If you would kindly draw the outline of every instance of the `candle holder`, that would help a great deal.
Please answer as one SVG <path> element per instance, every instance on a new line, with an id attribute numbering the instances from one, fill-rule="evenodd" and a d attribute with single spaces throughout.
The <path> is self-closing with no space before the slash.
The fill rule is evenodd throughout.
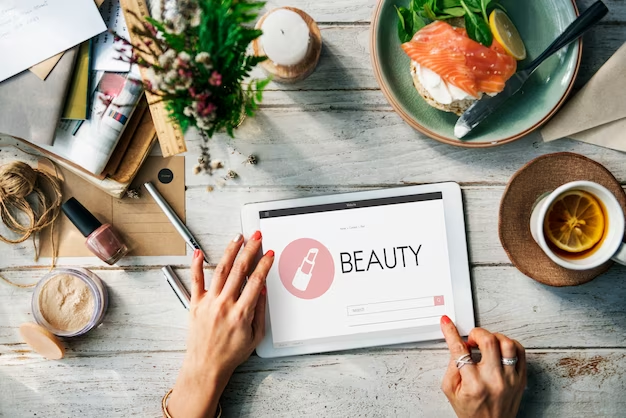
<path id="1" fill-rule="evenodd" d="M 271 10 L 261 17 L 256 25 L 256 29 L 261 29 L 269 16 L 273 13 L 280 10 L 286 10 L 297 13 L 304 21 L 308 27 L 309 31 L 309 38 L 307 51 L 301 61 L 295 64 L 289 65 L 285 65 L 275 61 L 267 54 L 263 45 L 264 37 L 262 36 L 254 40 L 252 45 L 255 56 L 263 56 L 267 55 L 268 59 L 259 64 L 264 70 L 267 73 L 273 77 L 273 81 L 280 83 L 293 83 L 307 78 L 315 69 L 320 57 L 322 46 L 322 37 L 317 23 L 306 13 L 298 8 L 290 7 L 282 7 Z"/>

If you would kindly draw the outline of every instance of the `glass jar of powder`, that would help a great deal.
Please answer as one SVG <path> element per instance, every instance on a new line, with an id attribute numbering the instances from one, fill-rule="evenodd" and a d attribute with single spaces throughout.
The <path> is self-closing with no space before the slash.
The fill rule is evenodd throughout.
<path id="1" fill-rule="evenodd" d="M 33 315 L 36 322 L 57 336 L 66 337 L 73 337 L 83 335 L 101 323 L 104 318 L 108 305 L 108 294 L 105 285 L 95 274 L 88 270 L 81 268 L 59 268 L 52 271 L 42 278 L 34 289 L 31 302 Z"/>

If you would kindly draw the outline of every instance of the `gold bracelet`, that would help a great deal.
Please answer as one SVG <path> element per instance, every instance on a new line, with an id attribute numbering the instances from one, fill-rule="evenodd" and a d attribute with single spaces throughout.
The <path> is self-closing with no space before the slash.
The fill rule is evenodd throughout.
<path id="1" fill-rule="evenodd" d="M 167 401 L 169 397 L 173 391 L 173 389 L 170 389 L 165 395 L 162 400 L 162 405 L 161 403 L 163 413 L 165 418 L 173 418 L 169 413 L 167 409 Z M 220 403 L 218 401 L 218 407 L 217 411 L 216 416 L 215 418 L 221 418 L 222 414 L 222 408 Z"/>

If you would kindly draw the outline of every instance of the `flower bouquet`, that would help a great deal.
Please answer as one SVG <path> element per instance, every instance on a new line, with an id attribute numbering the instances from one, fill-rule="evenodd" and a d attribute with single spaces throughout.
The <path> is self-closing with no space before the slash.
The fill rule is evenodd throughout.
<path id="1" fill-rule="evenodd" d="M 156 96 L 158 101 L 164 101 L 171 120 L 179 125 L 183 132 L 192 127 L 197 128 L 206 140 L 216 132 L 225 131 L 232 137 L 233 131 L 241 122 L 245 115 L 252 116 L 262 98 L 262 92 L 270 79 L 250 80 L 244 83 L 253 67 L 267 58 L 246 54 L 249 43 L 260 36 L 262 32 L 245 25 L 257 19 L 257 11 L 265 3 L 245 0 L 168 0 L 161 20 L 149 18 L 142 20 L 135 15 L 140 23 L 130 28 L 136 36 L 133 43 L 125 43 L 133 47 L 133 53 L 128 59 L 123 47 L 121 57 L 146 69 L 144 73 L 144 88 Z"/>

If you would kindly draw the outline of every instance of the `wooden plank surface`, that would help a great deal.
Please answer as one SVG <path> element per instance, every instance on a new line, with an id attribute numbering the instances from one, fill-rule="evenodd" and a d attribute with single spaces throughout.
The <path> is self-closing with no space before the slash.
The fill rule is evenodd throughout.
<path id="1" fill-rule="evenodd" d="M 271 200 L 370 190 L 381 185 L 367 186 L 307 187 L 303 186 L 247 187 L 228 186 L 209 192 L 203 186 L 191 187 L 187 190 L 187 224 L 207 253 L 210 265 L 215 265 L 220 259 L 223 249 L 241 227 L 240 218 L 241 207 L 247 203 Z M 468 237 L 470 263 L 475 266 L 508 265 L 510 261 L 501 246 L 498 236 L 498 217 L 500 201 L 504 190 L 504 186 L 463 186 L 462 191 L 466 214 L 466 226 Z M 37 263 L 33 262 L 34 250 L 32 239 L 21 244 L 7 247 L 3 254 L 1 267 L 6 271 L 33 268 L 46 269 L 49 265 L 49 259 L 42 259 Z M 159 257 L 142 257 L 123 260 L 125 265 L 134 265 L 141 264 L 151 266 L 162 264 Z M 99 268 L 107 266 L 93 256 L 92 258 L 77 259 L 82 265 Z M 189 259 L 182 257 L 168 259 L 169 263 L 177 265 L 186 264 Z M 62 258 L 59 263 L 65 263 Z"/>
<path id="2" fill-rule="evenodd" d="M 213 266 L 225 245 L 239 229 L 239 209 L 247 202 L 443 181 L 457 181 L 463 187 L 477 324 L 515 337 L 529 348 L 530 378 L 520 416 L 581 417 L 593 416 L 624 417 L 626 337 L 625 268 L 620 266 L 585 286 L 561 289 L 544 287 L 523 276 L 510 263 L 500 245 L 497 234 L 498 205 L 508 178 L 533 157 L 560 151 L 578 152 L 604 164 L 626 186 L 626 163 L 622 153 L 567 140 L 544 144 L 536 134 L 506 146 L 485 150 L 467 150 L 440 144 L 412 130 L 394 113 L 377 86 L 371 67 L 369 52 L 369 25 L 375 0 L 301 0 L 294 2 L 271 0 L 265 8 L 287 5 L 303 8 L 319 22 L 325 44 L 319 66 L 310 79 L 296 85 L 269 84 L 260 113 L 246 120 L 234 140 L 219 134 L 210 141 L 211 155 L 239 173 L 239 179 L 223 181 L 224 172 L 212 176 L 192 175 L 201 142 L 190 132 L 186 168 L 188 224 L 208 253 Z M 93 268 L 109 285 L 111 305 L 103 325 L 86 336 L 67 341 L 68 357 L 60 362 L 44 361 L 19 339 L 18 324 L 31 320 L 30 291 L 12 288 L 0 283 L 0 417 L 42 416 L 46 417 L 159 416 L 159 398 L 173 384 L 186 346 L 187 316 L 158 270 L 163 260 L 147 258 L 126 260 L 134 266 L 106 268 L 91 257 L 80 264 Z M 439 387 L 448 357 L 442 342 L 425 343 L 275 360 L 252 359 L 237 370 L 223 398 L 226 416 L 276 416 L 283 417 L 326 416 L 454 416 Z M 579 89 L 626 40 L 626 1 L 606 0 L 612 14 L 585 37 L 582 66 L 576 84 Z M 45 272 L 46 260 L 34 264 L 32 242 L 11 246 L 0 244 L 0 274 L 22 283 L 34 281 Z M 188 258 L 178 258 L 174 263 L 185 283 L 189 286 Z M 0 146 L 0 164 L 16 158 L 35 161 Z M 243 165 L 248 154 L 256 154 L 259 165 Z M 589 6 L 594 0 L 578 1 L 581 10 Z"/>
<path id="3" fill-rule="evenodd" d="M 549 288 L 533 281 L 510 266 L 481 266 L 472 269 L 472 283 L 477 324 L 488 329 L 497 330 L 519 340 L 529 348 L 626 348 L 626 330 L 622 324 L 626 323 L 626 282 L 622 279 L 626 272 L 625 267 L 615 267 L 607 274 L 584 286 L 567 288 Z M 94 270 L 106 283 L 110 292 L 110 306 L 103 324 L 84 338 L 73 339 L 67 345 L 69 355 L 82 357 L 100 353 L 184 350 L 188 315 L 169 287 L 158 268 L 135 267 L 135 270 Z M 30 290 L 6 288 L 0 288 L 0 362 L 4 361 L 4 356 L 19 352 L 29 357 L 37 357 L 20 339 L 16 325 L 32 320 L 30 305 Z M 3 271 L 5 277 L 19 283 L 29 282 L 42 273 L 29 270 Z M 189 270 L 183 268 L 177 270 L 189 289 Z M 427 348 L 444 348 L 441 342 L 412 345 Z M 393 347 L 384 350 L 397 349 Z"/>
<path id="4" fill-rule="evenodd" d="M 379 417 L 454 417 L 453 412 L 439 388 L 449 355 L 441 350 L 404 349 L 403 350 L 307 356 L 269 361 L 253 357 L 235 373 L 222 398 L 225 417 L 341 417 L 356 416 Z M 53 362 L 16 355 L 4 356 L 0 382 L 2 397 L 0 416 L 5 417 L 110 417 L 158 417 L 161 396 L 172 385 L 182 360 L 183 352 L 162 351 L 150 353 L 127 353 L 68 358 L 61 362 Z M 534 350 L 529 352 L 529 380 L 520 417 L 622 417 L 626 402 L 622 395 L 626 387 L 626 350 Z"/>

